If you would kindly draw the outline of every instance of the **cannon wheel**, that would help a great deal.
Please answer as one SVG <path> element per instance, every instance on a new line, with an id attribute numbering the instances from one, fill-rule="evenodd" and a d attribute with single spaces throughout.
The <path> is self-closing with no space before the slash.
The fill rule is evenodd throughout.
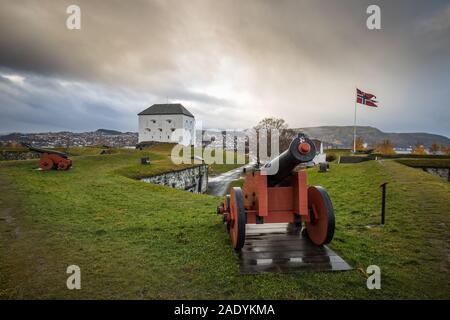
<path id="1" fill-rule="evenodd" d="M 230 213 L 230 195 L 226 195 L 225 197 L 224 206 L 224 222 L 226 223 L 227 227 L 227 231 L 229 234 L 230 230 L 230 219 L 228 218 Z"/>
<path id="2" fill-rule="evenodd" d="M 53 160 L 47 157 L 42 157 L 39 161 L 39 167 L 43 170 L 51 170 L 53 168 L 54 164 Z"/>
<path id="3" fill-rule="evenodd" d="M 224 204 L 224 208 L 225 212 L 230 212 L 230 195 L 226 195 L 225 198 Z"/>
<path id="4" fill-rule="evenodd" d="M 230 200 L 230 212 L 231 216 L 230 223 L 230 236 L 233 248 L 237 251 L 241 250 L 245 242 L 246 215 L 244 205 L 244 198 L 243 193 L 240 187 L 235 187 L 231 189 Z"/>
<path id="5" fill-rule="evenodd" d="M 67 170 L 69 167 L 69 163 L 65 160 L 61 160 L 58 164 L 58 170 Z"/>
<path id="6" fill-rule="evenodd" d="M 310 186 L 308 189 L 308 204 L 310 215 L 310 222 L 306 222 L 306 229 L 308 237 L 313 243 L 319 246 L 329 243 L 333 238 L 335 227 L 335 220 L 334 211 L 331 200 L 327 192 L 323 187 L 317 186 Z M 315 218 L 314 210 L 315 211 L 318 218 Z"/>

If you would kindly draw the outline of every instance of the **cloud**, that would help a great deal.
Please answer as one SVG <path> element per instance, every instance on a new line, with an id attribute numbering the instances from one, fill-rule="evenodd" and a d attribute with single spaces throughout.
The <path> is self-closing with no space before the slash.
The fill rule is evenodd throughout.
<path id="1" fill-rule="evenodd" d="M 372 125 L 388 131 L 430 131 L 449 135 L 447 116 L 434 116 L 447 111 L 450 62 L 448 58 L 450 48 L 448 20 L 449 6 L 441 1 L 430 1 L 425 4 L 419 1 L 299 1 L 208 1 L 204 0 L 132 1 L 77 1 L 82 13 L 81 31 L 70 31 L 65 28 L 66 7 L 74 1 L 27 0 L 19 1 L 5 0 L 0 13 L 0 74 L 26 77 L 22 88 L 10 82 L 1 82 L 0 112 L 4 122 L 0 131 L 36 128 L 64 128 L 74 130 L 93 129 L 110 126 L 115 129 L 137 130 L 136 113 L 153 103 L 169 101 L 184 103 L 207 127 L 247 128 L 266 116 L 284 117 L 293 127 L 320 125 L 348 125 L 352 123 L 355 85 L 378 94 L 382 107 L 374 112 L 360 111 L 358 119 L 362 125 Z M 365 26 L 367 5 L 374 3 L 381 7 L 382 30 L 370 31 Z"/>
<path id="2" fill-rule="evenodd" d="M 0 76 L 6 79 L 7 79 L 16 84 L 21 85 L 24 83 L 25 78 L 19 75 L 13 74 L 5 74 Z"/>
<path id="3" fill-rule="evenodd" d="M 149 106 L 149 101 L 165 101 L 166 97 L 158 96 L 146 92 L 124 88 L 112 87 L 107 85 L 87 83 L 29 74 L 23 75 L 3 75 L 0 69 L 0 104 L 1 108 L 0 133 L 16 131 L 28 132 L 41 131 L 62 131 L 66 130 L 75 131 L 87 131 L 95 129 L 101 124 L 109 128 L 114 128 L 124 131 L 135 130 L 137 123 L 137 113 Z M 226 101 L 214 98 L 202 93 L 178 90 L 176 96 L 187 103 L 194 100 L 204 107 L 194 111 L 198 115 L 213 115 L 206 110 L 215 110 L 223 108 L 230 110 L 226 107 L 206 108 L 212 104 L 228 105 Z"/>
<path id="4" fill-rule="evenodd" d="M 447 7 L 442 8 L 436 13 L 430 17 L 422 20 L 419 26 L 424 29 L 425 32 L 429 32 L 433 33 L 435 32 L 444 33 L 448 34 L 450 27 L 450 4 L 448 4 Z"/>
<path id="5" fill-rule="evenodd" d="M 82 131 L 96 128 L 98 123 L 104 123 L 111 127 L 124 128 L 130 126 L 127 122 L 128 112 L 121 106 L 130 102 L 130 95 L 126 92 L 113 92 L 108 90 L 107 94 L 99 94 L 105 89 L 100 86 L 84 86 L 83 84 L 62 82 L 56 79 L 43 78 L 31 76 L 20 86 L 10 81 L 0 81 L 0 104 L 2 108 L 2 116 L 0 120 L 0 127 L 2 132 L 18 131 L 18 126 L 23 132 L 38 131 L 60 131 L 65 130 Z"/>

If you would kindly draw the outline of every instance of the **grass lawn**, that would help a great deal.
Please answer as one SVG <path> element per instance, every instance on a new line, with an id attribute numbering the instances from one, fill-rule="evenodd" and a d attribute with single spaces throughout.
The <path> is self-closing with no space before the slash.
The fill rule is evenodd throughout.
<path id="1" fill-rule="evenodd" d="M 332 157 L 335 159 L 331 161 L 336 163 L 340 156 L 348 156 L 351 154 L 351 150 L 349 149 L 328 149 L 324 151 L 326 153 L 328 157 Z"/>
<path id="2" fill-rule="evenodd" d="M 66 172 L 44 172 L 35 170 L 38 161 L 0 162 L 0 298 L 24 299 L 31 298 L 179 299 L 254 299 L 380 298 L 391 299 L 414 298 L 450 299 L 449 245 L 450 229 L 450 184 L 428 174 L 392 161 L 370 162 L 351 165 L 332 165 L 329 173 L 318 173 L 316 168 L 310 169 L 309 183 L 322 185 L 328 189 L 336 209 L 337 229 L 331 247 L 356 268 L 350 272 L 240 275 L 236 257 L 232 251 L 225 229 L 215 211 L 219 197 L 194 194 L 161 186 L 151 185 L 129 178 L 173 168 L 163 150 L 137 152 L 133 151 L 108 155 L 74 157 L 74 168 Z M 379 222 L 380 182 L 389 181 L 386 227 L 365 227 Z M 381 267 L 382 290 L 367 290 L 365 269 L 372 263 Z M 67 290 L 66 285 L 66 267 L 72 263 L 81 267 L 81 290 Z M 142 155 L 149 155 L 153 164 L 143 169 L 138 163 Z"/>

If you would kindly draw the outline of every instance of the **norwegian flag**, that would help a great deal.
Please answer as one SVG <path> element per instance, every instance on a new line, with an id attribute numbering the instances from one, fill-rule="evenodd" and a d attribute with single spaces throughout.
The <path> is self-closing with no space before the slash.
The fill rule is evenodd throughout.
<path id="1" fill-rule="evenodd" d="M 376 96 L 372 94 L 368 93 L 366 93 L 358 89 L 357 90 L 357 95 L 356 102 L 360 104 L 363 104 L 367 106 L 373 107 L 377 107 L 379 106 L 375 104 L 379 102 L 375 100 L 376 98 Z"/>

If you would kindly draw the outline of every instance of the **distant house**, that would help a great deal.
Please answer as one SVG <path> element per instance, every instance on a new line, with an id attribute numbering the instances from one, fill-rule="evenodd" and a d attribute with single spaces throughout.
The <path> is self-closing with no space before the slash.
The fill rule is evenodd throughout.
<path id="1" fill-rule="evenodd" d="M 410 148 L 394 148 L 394 152 L 397 154 L 411 154 L 412 150 L 413 150 L 412 147 L 408 147 Z"/>
<path id="2" fill-rule="evenodd" d="M 139 133 L 138 142 L 156 141 L 161 142 L 180 143 L 186 145 L 193 145 L 195 140 L 195 120 L 194 115 L 190 112 L 181 104 L 154 104 L 138 114 L 139 122 Z"/>

